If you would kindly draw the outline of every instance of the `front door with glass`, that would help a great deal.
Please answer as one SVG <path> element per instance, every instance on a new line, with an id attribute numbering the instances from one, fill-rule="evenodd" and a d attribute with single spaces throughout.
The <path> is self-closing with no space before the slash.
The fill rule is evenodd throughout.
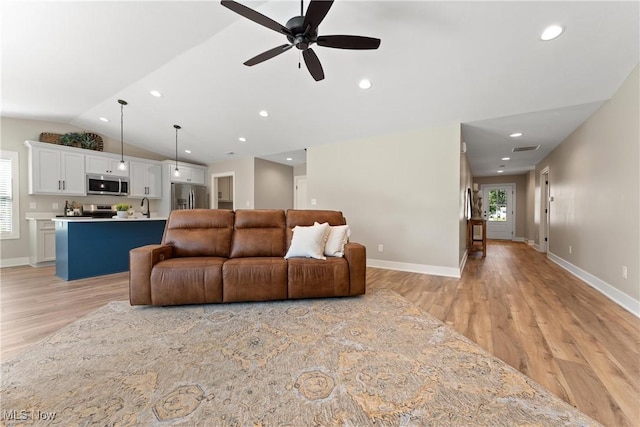
<path id="1" fill-rule="evenodd" d="M 515 188 L 515 184 L 495 184 L 491 185 L 483 185 L 483 201 L 484 217 L 487 221 L 487 239 L 513 240 L 514 236 L 515 217 L 514 219 L 515 210 L 514 206 Z"/>

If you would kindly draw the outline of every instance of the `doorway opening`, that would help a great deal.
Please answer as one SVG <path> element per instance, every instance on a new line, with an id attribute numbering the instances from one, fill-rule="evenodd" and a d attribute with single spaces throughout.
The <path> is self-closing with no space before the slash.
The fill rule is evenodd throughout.
<path id="1" fill-rule="evenodd" d="M 213 209 L 224 209 L 235 210 L 235 172 L 223 172 L 225 173 L 212 174 L 211 179 L 211 185 L 212 189 L 211 196 L 211 205 Z"/>

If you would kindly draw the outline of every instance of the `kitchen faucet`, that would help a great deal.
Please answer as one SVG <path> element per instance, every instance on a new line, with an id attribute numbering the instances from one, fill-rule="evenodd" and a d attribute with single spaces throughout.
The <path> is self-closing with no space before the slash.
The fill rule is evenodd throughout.
<path id="1" fill-rule="evenodd" d="M 148 218 L 150 218 L 150 209 L 149 200 L 147 197 L 143 197 L 142 201 L 141 202 L 141 207 L 144 206 L 144 202 L 146 199 L 147 203 L 147 209 L 146 213 L 144 212 L 140 212 L 143 214 Z"/>

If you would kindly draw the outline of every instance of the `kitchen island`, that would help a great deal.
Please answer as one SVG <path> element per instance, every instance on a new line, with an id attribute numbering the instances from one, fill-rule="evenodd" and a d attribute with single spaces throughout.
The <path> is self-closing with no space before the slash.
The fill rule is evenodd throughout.
<path id="1" fill-rule="evenodd" d="M 134 248 L 149 244 L 160 244 L 167 218 L 99 218 L 66 217 L 51 219 L 55 222 L 56 276 L 65 280 L 72 280 L 127 271 L 129 270 L 129 251 Z"/>

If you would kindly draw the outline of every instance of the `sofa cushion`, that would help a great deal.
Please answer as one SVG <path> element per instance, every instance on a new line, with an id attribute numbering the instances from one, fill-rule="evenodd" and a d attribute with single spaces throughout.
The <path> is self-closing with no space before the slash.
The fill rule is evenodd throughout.
<path id="1" fill-rule="evenodd" d="M 287 298 L 287 261 L 280 257 L 250 257 L 246 258 L 236 258 L 227 260 L 223 266 L 223 302 L 276 300 Z"/>
<path id="2" fill-rule="evenodd" d="M 308 258 L 293 258 L 288 260 L 288 295 L 289 299 L 302 298 L 345 296 L 349 295 L 350 286 L 349 281 L 349 267 L 347 261 L 343 258 L 328 258 L 325 260 L 319 260 Z"/>
<path id="3" fill-rule="evenodd" d="M 331 226 L 346 225 L 346 221 L 341 211 L 321 210 L 300 210 L 288 209 L 286 215 L 286 248 L 290 248 L 293 233 L 292 229 L 297 226 L 312 226 L 315 222 L 322 223 L 326 222 Z"/>
<path id="4" fill-rule="evenodd" d="M 187 257 L 191 256 L 202 257 L 229 257 L 231 245 L 234 220 L 234 212 L 230 210 L 212 209 L 194 209 L 190 210 L 175 210 L 170 213 L 163 236 L 162 244 L 174 246 L 174 257 Z"/>
<path id="5" fill-rule="evenodd" d="M 151 295 L 152 305 L 171 305 L 213 303 L 222 302 L 222 267 L 227 258 L 211 257 L 185 257 L 181 258 L 173 258 L 159 262 L 152 268 L 150 281 Z"/>
<path id="6" fill-rule="evenodd" d="M 235 216 L 235 221 L 230 258 L 251 257 L 283 257 L 285 254 L 285 215 L 283 210 L 237 210 Z"/>

